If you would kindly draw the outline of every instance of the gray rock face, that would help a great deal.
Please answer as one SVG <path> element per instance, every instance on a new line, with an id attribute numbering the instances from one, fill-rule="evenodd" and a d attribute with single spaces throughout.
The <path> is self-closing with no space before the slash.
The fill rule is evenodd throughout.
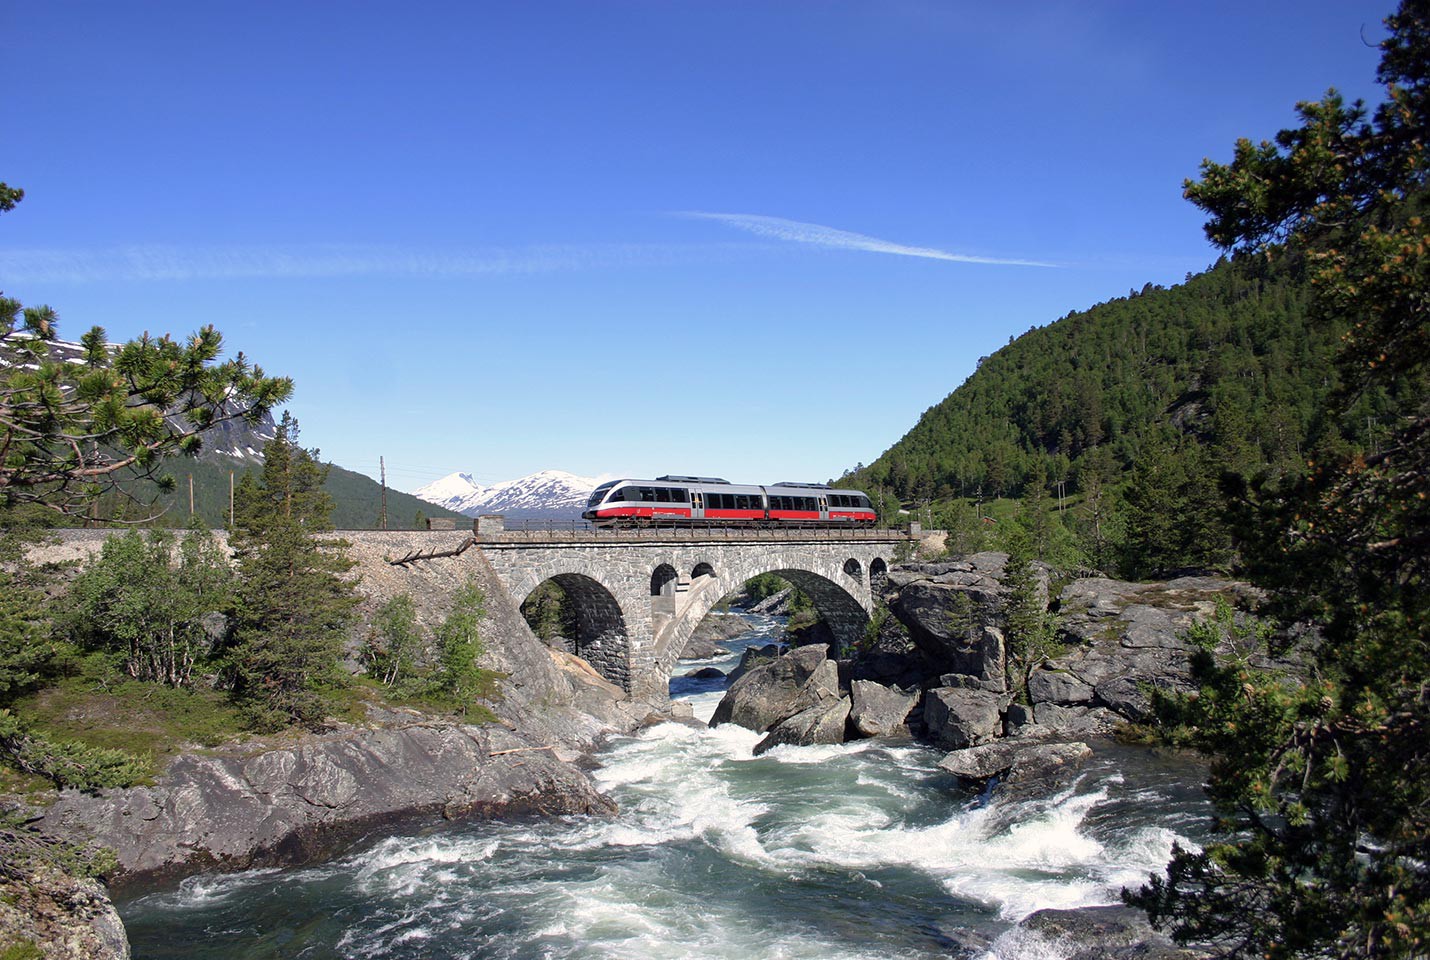
<path id="1" fill-rule="evenodd" d="M 1069 672 L 1049 669 L 1037 670 L 1028 678 L 1028 697 L 1034 702 L 1046 702 L 1067 704 L 1087 702 L 1093 700 L 1095 695 L 1094 689 L 1089 683 Z"/>
<path id="2" fill-rule="evenodd" d="M 932 662 L 943 665 L 943 671 L 979 678 L 989 688 L 1002 690 L 1005 682 L 1005 654 L 1001 620 L 1002 594 L 1001 580 L 1008 557 L 1002 553 L 980 553 L 957 561 L 935 564 L 913 564 L 891 570 L 889 583 L 898 589 L 889 603 L 892 612 L 908 629 L 912 640 Z M 1040 568 L 1040 587 L 1046 595 L 1047 572 Z"/>
<path id="3" fill-rule="evenodd" d="M 951 752 L 940 761 L 939 767 L 958 777 L 965 785 L 981 789 L 991 778 L 998 777 L 1003 787 L 1036 785 L 1040 789 L 1047 789 L 1066 781 L 1092 756 L 1091 748 L 1086 743 L 1032 744 L 998 741 Z"/>
<path id="4" fill-rule="evenodd" d="M 783 720 L 772 728 L 767 736 L 754 747 L 753 754 L 760 755 L 775 747 L 783 744 L 805 746 L 817 744 L 836 744 L 844 742 L 846 722 L 850 712 L 850 697 L 840 697 L 823 701 Z"/>
<path id="5" fill-rule="evenodd" d="M 771 643 L 758 647 L 746 647 L 739 664 L 728 674 L 731 686 L 751 669 L 764 663 L 771 662 L 781 656 L 785 649 L 781 644 Z"/>
<path id="6" fill-rule="evenodd" d="M 1166 936 L 1155 930 L 1142 912 L 1125 906 L 1103 906 L 1074 909 L 1047 909 L 1035 912 L 1022 921 L 1019 926 L 1059 945 L 1059 955 L 1071 960 L 1195 960 L 1209 954 L 1178 947 Z"/>
<path id="7" fill-rule="evenodd" d="M 955 749 L 972 746 L 991 740 L 1002 732 L 1000 696 L 989 691 L 948 687 L 940 687 L 927 692 L 924 705 L 924 720 L 929 737 L 941 745 Z"/>
<path id="8" fill-rule="evenodd" d="M 851 684 L 851 705 L 849 717 L 853 729 L 865 737 L 884 737 L 909 734 L 906 720 L 918 701 L 918 692 L 906 694 L 898 690 L 867 680 L 853 680 Z"/>
<path id="9" fill-rule="evenodd" d="M 71 877 L 51 865 L 22 870 L 23 876 L 0 876 L 0 953 L 7 953 L 3 948 L 29 943 L 43 952 L 32 954 L 52 960 L 128 960 L 130 953 L 124 927 L 103 886 L 95 880 Z"/>
<path id="10" fill-rule="evenodd" d="M 820 644 L 797 648 L 771 662 L 752 668 L 731 685 L 712 716 L 710 726 L 733 723 L 758 732 L 766 732 L 781 721 L 825 700 L 839 698 L 837 664 L 827 658 L 828 646 Z"/>
<path id="11" fill-rule="evenodd" d="M 178 757 L 154 787 L 104 791 L 95 796 L 65 790 L 40 824 L 46 833 L 94 840 L 115 850 L 120 864 L 119 880 L 168 878 L 218 866 L 237 869 L 319 860 L 372 828 L 428 817 L 465 818 L 534 813 L 605 813 L 613 809 L 580 770 L 556 757 L 556 751 L 517 737 L 501 727 L 472 727 L 453 724 L 415 723 L 408 726 L 348 730 L 257 753 Z"/>
<path id="12" fill-rule="evenodd" d="M 1034 729 L 1026 732 L 1049 736 L 1109 736 L 1124 719 L 1107 708 L 1079 705 L 1067 706 L 1054 703 L 1038 703 L 1034 705 Z"/>

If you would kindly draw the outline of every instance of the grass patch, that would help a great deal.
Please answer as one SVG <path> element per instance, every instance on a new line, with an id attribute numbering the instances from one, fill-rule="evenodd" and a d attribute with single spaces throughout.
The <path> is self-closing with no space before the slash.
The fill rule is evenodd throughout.
<path id="1" fill-rule="evenodd" d="M 34 941 L 26 939 L 0 949 L 0 960 L 44 960 L 44 953 Z"/>
<path id="2" fill-rule="evenodd" d="M 16 705 L 16 713 L 24 717 L 32 729 L 53 741 L 75 740 L 85 744 L 151 758 L 161 768 L 162 760 L 197 746 L 211 747 L 242 737 L 247 731 L 245 717 L 224 693 L 209 689 L 173 688 L 126 678 L 98 684 L 92 676 L 73 676 L 21 699 Z"/>

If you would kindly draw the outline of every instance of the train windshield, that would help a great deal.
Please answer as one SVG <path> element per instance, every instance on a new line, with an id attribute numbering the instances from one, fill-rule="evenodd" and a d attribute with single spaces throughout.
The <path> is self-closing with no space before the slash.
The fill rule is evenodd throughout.
<path id="1" fill-rule="evenodd" d="M 588 509 L 594 507 L 601 502 L 605 495 L 615 484 L 613 481 L 597 486 L 591 495 L 587 505 Z"/>

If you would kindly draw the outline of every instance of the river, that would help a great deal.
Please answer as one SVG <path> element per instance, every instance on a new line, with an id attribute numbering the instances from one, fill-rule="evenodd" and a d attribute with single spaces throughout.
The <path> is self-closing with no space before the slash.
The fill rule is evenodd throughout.
<path id="1" fill-rule="evenodd" d="M 1054 945 L 1020 936 L 1015 921 L 1039 908 L 1115 903 L 1120 889 L 1166 864 L 1173 840 L 1197 841 L 1208 815 L 1194 766 L 1138 748 L 1103 747 L 1073 786 L 1052 795 L 1022 802 L 988 802 L 963 790 L 936 766 L 941 752 L 916 745 L 866 741 L 838 746 L 780 747 L 756 759 L 751 752 L 760 735 L 729 725 L 707 730 L 670 722 L 612 742 L 596 756 L 595 780 L 621 807 L 619 816 L 450 825 L 379 840 L 319 866 L 192 877 L 175 888 L 118 904 L 137 960 L 276 957 L 411 958 L 916 958 L 974 954 L 1006 960 L 1048 960 L 1059 955 Z M 777 619 L 750 615 L 752 632 L 728 643 L 729 656 L 683 665 L 732 667 L 744 646 L 766 643 L 781 629 Z M 722 683 L 676 678 L 671 695 L 692 701 L 700 718 L 713 713 Z"/>

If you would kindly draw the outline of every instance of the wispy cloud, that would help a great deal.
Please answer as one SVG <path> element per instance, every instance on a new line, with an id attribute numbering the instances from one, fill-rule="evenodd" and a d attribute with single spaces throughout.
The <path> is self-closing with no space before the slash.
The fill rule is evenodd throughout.
<path id="1" fill-rule="evenodd" d="M 936 248 L 912 246 L 823 225 L 763 215 L 685 211 L 677 215 L 698 219 L 713 220 L 763 237 L 833 249 L 852 250 L 964 263 L 1048 267 L 1054 267 L 1058 264 L 1024 259 L 1000 258 L 956 253 Z"/>
<path id="2" fill-rule="evenodd" d="M 88 250 L 0 249 L 0 279 L 9 282 L 55 282 L 78 283 L 119 280 L 158 281 L 245 278 L 315 278 L 365 276 L 446 277 L 518 275 L 681 261 L 731 253 L 727 245 L 602 244 L 430 250 L 368 245 L 317 244 L 278 246 L 185 247 L 169 245 L 126 246 Z"/>

